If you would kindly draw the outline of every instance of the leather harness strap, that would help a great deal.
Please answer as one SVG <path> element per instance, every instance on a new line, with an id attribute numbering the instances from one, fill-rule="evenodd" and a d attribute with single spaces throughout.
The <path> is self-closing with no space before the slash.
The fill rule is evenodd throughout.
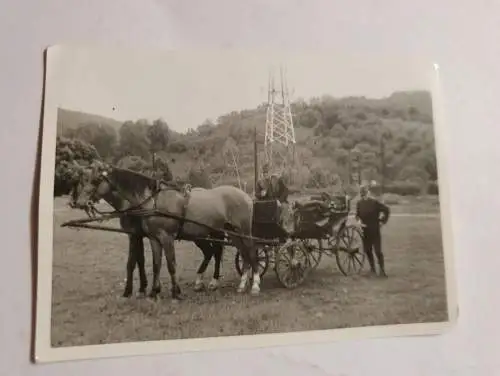
<path id="1" fill-rule="evenodd" d="M 181 237 L 183 233 L 183 229 L 184 227 L 187 209 L 187 207 L 189 203 L 191 195 L 191 187 L 188 183 L 184 186 L 183 193 L 184 198 L 183 203 L 183 205 L 181 213 L 181 218 L 176 236 L 176 240 L 181 240 Z"/>
<path id="2" fill-rule="evenodd" d="M 183 206 L 182 206 L 178 229 L 175 238 L 177 240 L 182 240 L 180 238 L 182 234 L 183 229 L 185 222 L 187 207 L 189 203 L 190 198 L 191 188 L 189 184 L 185 185 L 183 191 Z M 152 196 L 154 197 L 154 209 L 157 210 L 157 201 L 156 196 L 163 190 L 167 189 L 171 189 L 165 182 L 159 181 L 156 185 L 157 189 Z M 163 183 L 163 188 L 162 186 Z"/>

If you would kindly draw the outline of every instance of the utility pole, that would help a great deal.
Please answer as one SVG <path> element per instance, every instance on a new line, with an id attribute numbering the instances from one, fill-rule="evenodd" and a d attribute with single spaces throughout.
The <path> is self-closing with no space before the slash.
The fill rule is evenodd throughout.
<path id="1" fill-rule="evenodd" d="M 257 128 L 255 124 L 254 129 L 254 194 L 257 190 L 257 184 L 259 175 L 258 164 L 258 154 L 257 135 Z"/>
<path id="2" fill-rule="evenodd" d="M 385 141 L 383 133 L 380 140 L 380 165 L 381 185 L 381 193 L 382 195 L 385 191 L 385 184 L 386 172 L 385 151 Z"/>
<path id="3" fill-rule="evenodd" d="M 351 150 L 349 150 L 348 153 L 348 177 L 347 182 L 348 180 L 348 185 L 351 186 L 352 182 L 352 169 Z"/>

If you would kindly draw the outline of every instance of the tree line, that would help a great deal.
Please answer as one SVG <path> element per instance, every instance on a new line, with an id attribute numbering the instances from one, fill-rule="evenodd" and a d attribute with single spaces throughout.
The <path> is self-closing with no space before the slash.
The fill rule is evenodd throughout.
<path id="1" fill-rule="evenodd" d="M 378 189 L 399 194 L 437 194 L 437 173 L 431 104 L 429 93 L 412 93 L 397 93 L 385 99 L 349 98 L 336 99 L 331 97 L 313 98 L 308 101 L 300 99 L 292 104 L 297 141 L 296 154 L 300 163 L 286 171 L 289 185 L 298 190 L 305 188 L 327 189 L 332 185 L 341 183 L 345 186 L 355 185 L 362 181 L 377 181 Z M 125 122 L 118 127 L 92 122 L 80 122 L 62 130 L 58 139 L 56 165 L 57 192 L 66 190 L 73 171 L 97 158 L 119 166 L 152 174 L 152 159 L 165 179 L 193 180 L 200 186 L 211 186 L 211 177 L 222 174 L 237 155 L 239 176 L 251 186 L 253 181 L 253 146 L 254 128 L 259 129 L 258 141 L 262 152 L 263 133 L 267 107 L 263 104 L 255 108 L 232 112 L 222 115 L 215 120 L 208 120 L 199 126 L 182 134 L 174 131 L 161 119 L 149 123 L 143 120 Z M 219 183 L 236 184 L 235 177 L 229 173 L 227 178 Z"/>

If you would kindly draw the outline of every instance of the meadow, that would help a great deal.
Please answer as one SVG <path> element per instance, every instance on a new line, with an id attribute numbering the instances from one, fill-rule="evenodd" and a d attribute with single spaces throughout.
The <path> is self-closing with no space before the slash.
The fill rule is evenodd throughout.
<path id="1" fill-rule="evenodd" d="M 83 229 L 60 228 L 61 223 L 71 219 L 83 218 L 85 213 L 67 207 L 67 197 L 59 197 L 55 199 L 54 228 L 52 315 L 51 343 L 55 347 L 153 340 L 284 332 L 379 325 L 447 321 L 446 291 L 439 208 L 436 200 L 424 198 L 401 199 L 391 206 L 393 217 L 383 229 L 383 249 L 385 254 L 388 279 L 370 278 L 364 272 L 356 276 L 342 276 L 333 258 L 323 257 L 319 266 L 300 287 L 290 290 L 281 287 L 271 267 L 263 278 L 260 296 L 240 295 L 235 291 L 239 278 L 234 266 L 235 248 L 225 247 L 220 288 L 214 292 L 194 292 L 193 287 L 197 269 L 202 259 L 201 251 L 192 243 L 176 242 L 179 281 L 187 299 L 179 303 L 172 302 L 169 295 L 170 279 L 164 262 L 161 275 L 162 295 L 158 301 L 135 297 L 128 299 L 122 298 L 128 247 L 127 237 L 121 234 Z M 146 265 L 149 284 L 152 279 L 150 246 L 146 241 Z M 211 263 L 206 274 L 207 283 L 211 277 L 213 267 Z M 136 274 L 134 287 L 137 292 L 138 278 Z"/>

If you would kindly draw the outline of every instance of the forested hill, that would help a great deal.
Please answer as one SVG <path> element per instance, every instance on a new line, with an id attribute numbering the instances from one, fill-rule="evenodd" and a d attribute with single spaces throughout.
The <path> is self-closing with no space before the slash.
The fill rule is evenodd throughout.
<path id="1" fill-rule="evenodd" d="M 57 134 L 60 135 L 71 130 L 74 130 L 83 125 L 88 124 L 99 124 L 104 126 L 108 126 L 112 128 L 116 131 L 118 131 L 122 124 L 122 122 L 106 117 L 95 115 L 73 110 L 63 109 L 58 109 L 57 128 Z"/>
<path id="2" fill-rule="evenodd" d="M 296 151 L 301 164 L 293 171 L 293 185 L 299 187 L 325 187 L 336 181 L 349 181 L 349 173 L 360 172 L 363 179 L 383 181 L 387 184 L 402 184 L 425 187 L 437 179 L 436 161 L 435 157 L 431 95 L 424 91 L 394 92 L 386 98 L 376 99 L 360 97 L 335 98 L 326 96 L 304 100 L 296 100 L 292 105 L 297 141 Z M 215 180 L 225 171 L 232 154 L 237 158 L 241 178 L 251 185 L 253 180 L 253 137 L 254 127 L 258 127 L 259 141 L 262 146 L 267 106 L 263 104 L 255 108 L 223 114 L 213 122 L 207 121 L 196 128 L 181 134 L 172 131 L 176 124 L 165 124 L 161 119 L 149 125 L 146 121 L 120 123 L 114 120 L 72 111 L 60 109 L 58 124 L 64 124 L 58 135 L 68 138 L 77 138 L 92 144 L 101 156 L 115 163 L 127 156 L 134 156 L 149 164 L 150 159 L 151 141 L 162 139 L 155 147 L 161 157 L 168 162 L 174 175 L 182 178 L 192 169 L 201 169 Z M 235 178 L 225 177 L 220 182 L 235 184 Z"/>

